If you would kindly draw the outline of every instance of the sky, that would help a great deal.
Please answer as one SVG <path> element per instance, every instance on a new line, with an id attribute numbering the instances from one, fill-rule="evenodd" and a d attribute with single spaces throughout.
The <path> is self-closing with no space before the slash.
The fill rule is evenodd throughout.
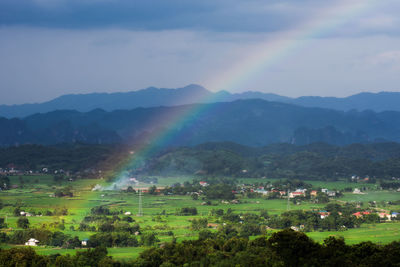
<path id="1" fill-rule="evenodd" d="M 175 88 L 197 83 L 212 91 L 226 90 L 231 92 L 258 91 L 294 97 L 311 95 L 344 97 L 361 92 L 400 91 L 400 1 L 396 0 L 301 0 L 204 0 L 200 1 L 176 0 L 0 0 L 0 104 L 15 104 L 43 102 L 65 94 L 74 94 L 98 92 L 125 92 L 150 87 Z"/>

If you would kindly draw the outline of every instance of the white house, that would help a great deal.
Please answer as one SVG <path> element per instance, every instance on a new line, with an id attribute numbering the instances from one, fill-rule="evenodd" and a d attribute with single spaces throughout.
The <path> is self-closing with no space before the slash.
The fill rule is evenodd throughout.
<path id="1" fill-rule="evenodd" d="M 334 191 L 328 191 L 327 194 L 329 197 L 335 197 L 336 196 L 336 192 Z"/>
<path id="2" fill-rule="evenodd" d="M 361 193 L 360 189 L 356 188 L 355 188 L 353 192 L 355 194 L 361 194 Z"/>
<path id="3" fill-rule="evenodd" d="M 83 239 L 81 242 L 82 246 L 87 246 L 88 239 L 86 238 L 87 239 Z"/>
<path id="4" fill-rule="evenodd" d="M 33 238 L 31 238 L 24 244 L 27 246 L 37 246 L 37 243 L 39 243 L 39 241 Z"/>
<path id="5" fill-rule="evenodd" d="M 209 184 L 208 183 L 204 181 L 200 181 L 199 184 L 204 187 L 208 186 Z"/>

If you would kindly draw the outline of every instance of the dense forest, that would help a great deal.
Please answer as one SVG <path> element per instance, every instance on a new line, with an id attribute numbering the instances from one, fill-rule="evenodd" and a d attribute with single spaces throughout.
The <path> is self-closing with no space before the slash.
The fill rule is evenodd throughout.
<path id="1" fill-rule="evenodd" d="M 340 178 L 348 178 L 352 176 L 369 177 L 371 182 L 375 179 L 385 179 L 395 177 L 400 177 L 400 144 L 396 143 L 356 144 L 345 146 L 335 146 L 322 143 L 317 143 L 301 146 L 286 144 L 275 144 L 263 147 L 250 147 L 228 142 L 222 143 L 207 143 L 192 147 L 181 147 L 165 149 L 147 159 L 139 170 L 130 170 L 136 175 L 186 175 L 240 177 L 296 178 L 301 179 L 325 179 L 332 180 Z M 75 144 L 73 145 L 41 146 L 37 145 L 25 145 L 0 149 L 0 168 L 6 169 L 11 167 L 23 170 L 34 170 L 39 171 L 46 167 L 51 171 L 62 169 L 66 171 L 77 172 L 87 169 L 100 169 L 104 171 L 115 169 L 130 157 L 129 151 L 136 149 L 132 146 Z"/>
<path id="2" fill-rule="evenodd" d="M 370 177 L 372 182 L 374 178 L 385 178 L 400 177 L 400 145 L 396 143 L 354 144 L 342 147 L 319 143 L 302 146 L 298 146 L 287 144 L 276 144 L 258 148 L 244 146 L 232 143 L 227 142 L 223 143 L 208 143 L 193 147 L 170 149 L 149 160 L 144 171 L 149 174 L 158 175 L 185 174 L 193 174 L 217 176 L 281 178 L 316 179 L 328 179 L 349 178 L 354 175 L 359 176 Z"/>

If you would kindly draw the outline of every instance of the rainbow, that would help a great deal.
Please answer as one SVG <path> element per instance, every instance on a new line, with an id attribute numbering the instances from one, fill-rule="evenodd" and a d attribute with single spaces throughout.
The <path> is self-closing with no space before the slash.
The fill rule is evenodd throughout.
<path id="1" fill-rule="evenodd" d="M 322 10 L 314 17 L 290 30 L 276 34 L 272 34 L 263 41 L 252 47 L 248 54 L 242 55 L 240 59 L 231 67 L 208 80 L 204 83 L 208 88 L 212 88 L 216 90 L 227 90 L 231 91 L 243 84 L 250 79 L 261 73 L 271 66 L 282 60 L 314 40 L 325 36 L 358 15 L 364 13 L 373 7 L 379 1 L 373 0 L 339 0 L 333 5 Z"/>
<path id="2" fill-rule="evenodd" d="M 230 89 L 236 87 L 262 71 L 286 57 L 298 49 L 304 46 L 316 38 L 322 37 L 346 22 L 369 9 L 378 1 L 375 0 L 340 0 L 334 5 L 327 8 L 311 19 L 303 24 L 291 30 L 276 35 L 263 41 L 248 54 L 243 56 L 236 64 L 224 72 L 205 82 L 209 88 L 220 90 Z M 145 158 L 149 157 L 159 149 L 179 137 L 174 128 L 178 128 L 192 121 L 212 105 L 194 104 L 178 110 L 174 113 L 158 118 L 148 124 L 161 125 L 167 130 L 154 131 L 148 137 L 145 142 L 142 140 L 136 140 L 137 143 L 146 143 L 132 152 L 124 165 L 117 170 L 116 184 L 124 184 L 128 177 L 126 170 L 138 168 Z M 198 103 L 210 103 L 214 102 L 211 96 L 203 97 L 194 96 L 192 100 L 196 98 Z"/>

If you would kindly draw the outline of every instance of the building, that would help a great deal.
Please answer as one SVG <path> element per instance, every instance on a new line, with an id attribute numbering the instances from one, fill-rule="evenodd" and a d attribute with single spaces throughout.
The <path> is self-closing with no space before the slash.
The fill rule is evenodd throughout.
<path id="1" fill-rule="evenodd" d="M 87 246 L 88 240 L 90 240 L 86 238 L 82 240 L 81 243 L 82 246 Z"/>
<path id="2" fill-rule="evenodd" d="M 24 244 L 27 246 L 37 246 L 37 243 L 39 243 L 39 241 L 33 238 L 31 238 Z"/>
<path id="3" fill-rule="evenodd" d="M 330 212 L 324 211 L 319 211 L 318 214 L 319 214 L 321 219 L 324 219 L 330 215 Z"/>
<path id="4" fill-rule="evenodd" d="M 361 194 L 361 193 L 360 189 L 356 188 L 355 188 L 353 192 L 355 194 Z"/>
<path id="5" fill-rule="evenodd" d="M 334 191 L 328 191 L 327 193 L 328 197 L 335 197 L 336 196 L 336 192 Z"/>
<path id="6" fill-rule="evenodd" d="M 269 192 L 263 189 L 257 189 L 252 192 L 258 193 L 264 195 L 268 195 Z"/>
<path id="7" fill-rule="evenodd" d="M 301 197 L 305 196 L 305 193 L 303 192 L 290 192 L 289 194 L 289 198 Z"/>
<path id="8" fill-rule="evenodd" d="M 382 219 L 392 220 L 391 219 L 391 215 L 387 213 L 383 212 L 382 213 L 378 213 L 379 217 Z"/>
<path id="9" fill-rule="evenodd" d="M 208 183 L 204 181 L 200 181 L 199 184 L 204 187 L 208 186 L 209 184 Z"/>
<path id="10" fill-rule="evenodd" d="M 351 214 L 354 216 L 358 218 L 363 217 L 364 215 L 368 215 L 371 214 L 371 213 L 367 211 L 362 211 L 364 212 L 358 212 Z"/>

